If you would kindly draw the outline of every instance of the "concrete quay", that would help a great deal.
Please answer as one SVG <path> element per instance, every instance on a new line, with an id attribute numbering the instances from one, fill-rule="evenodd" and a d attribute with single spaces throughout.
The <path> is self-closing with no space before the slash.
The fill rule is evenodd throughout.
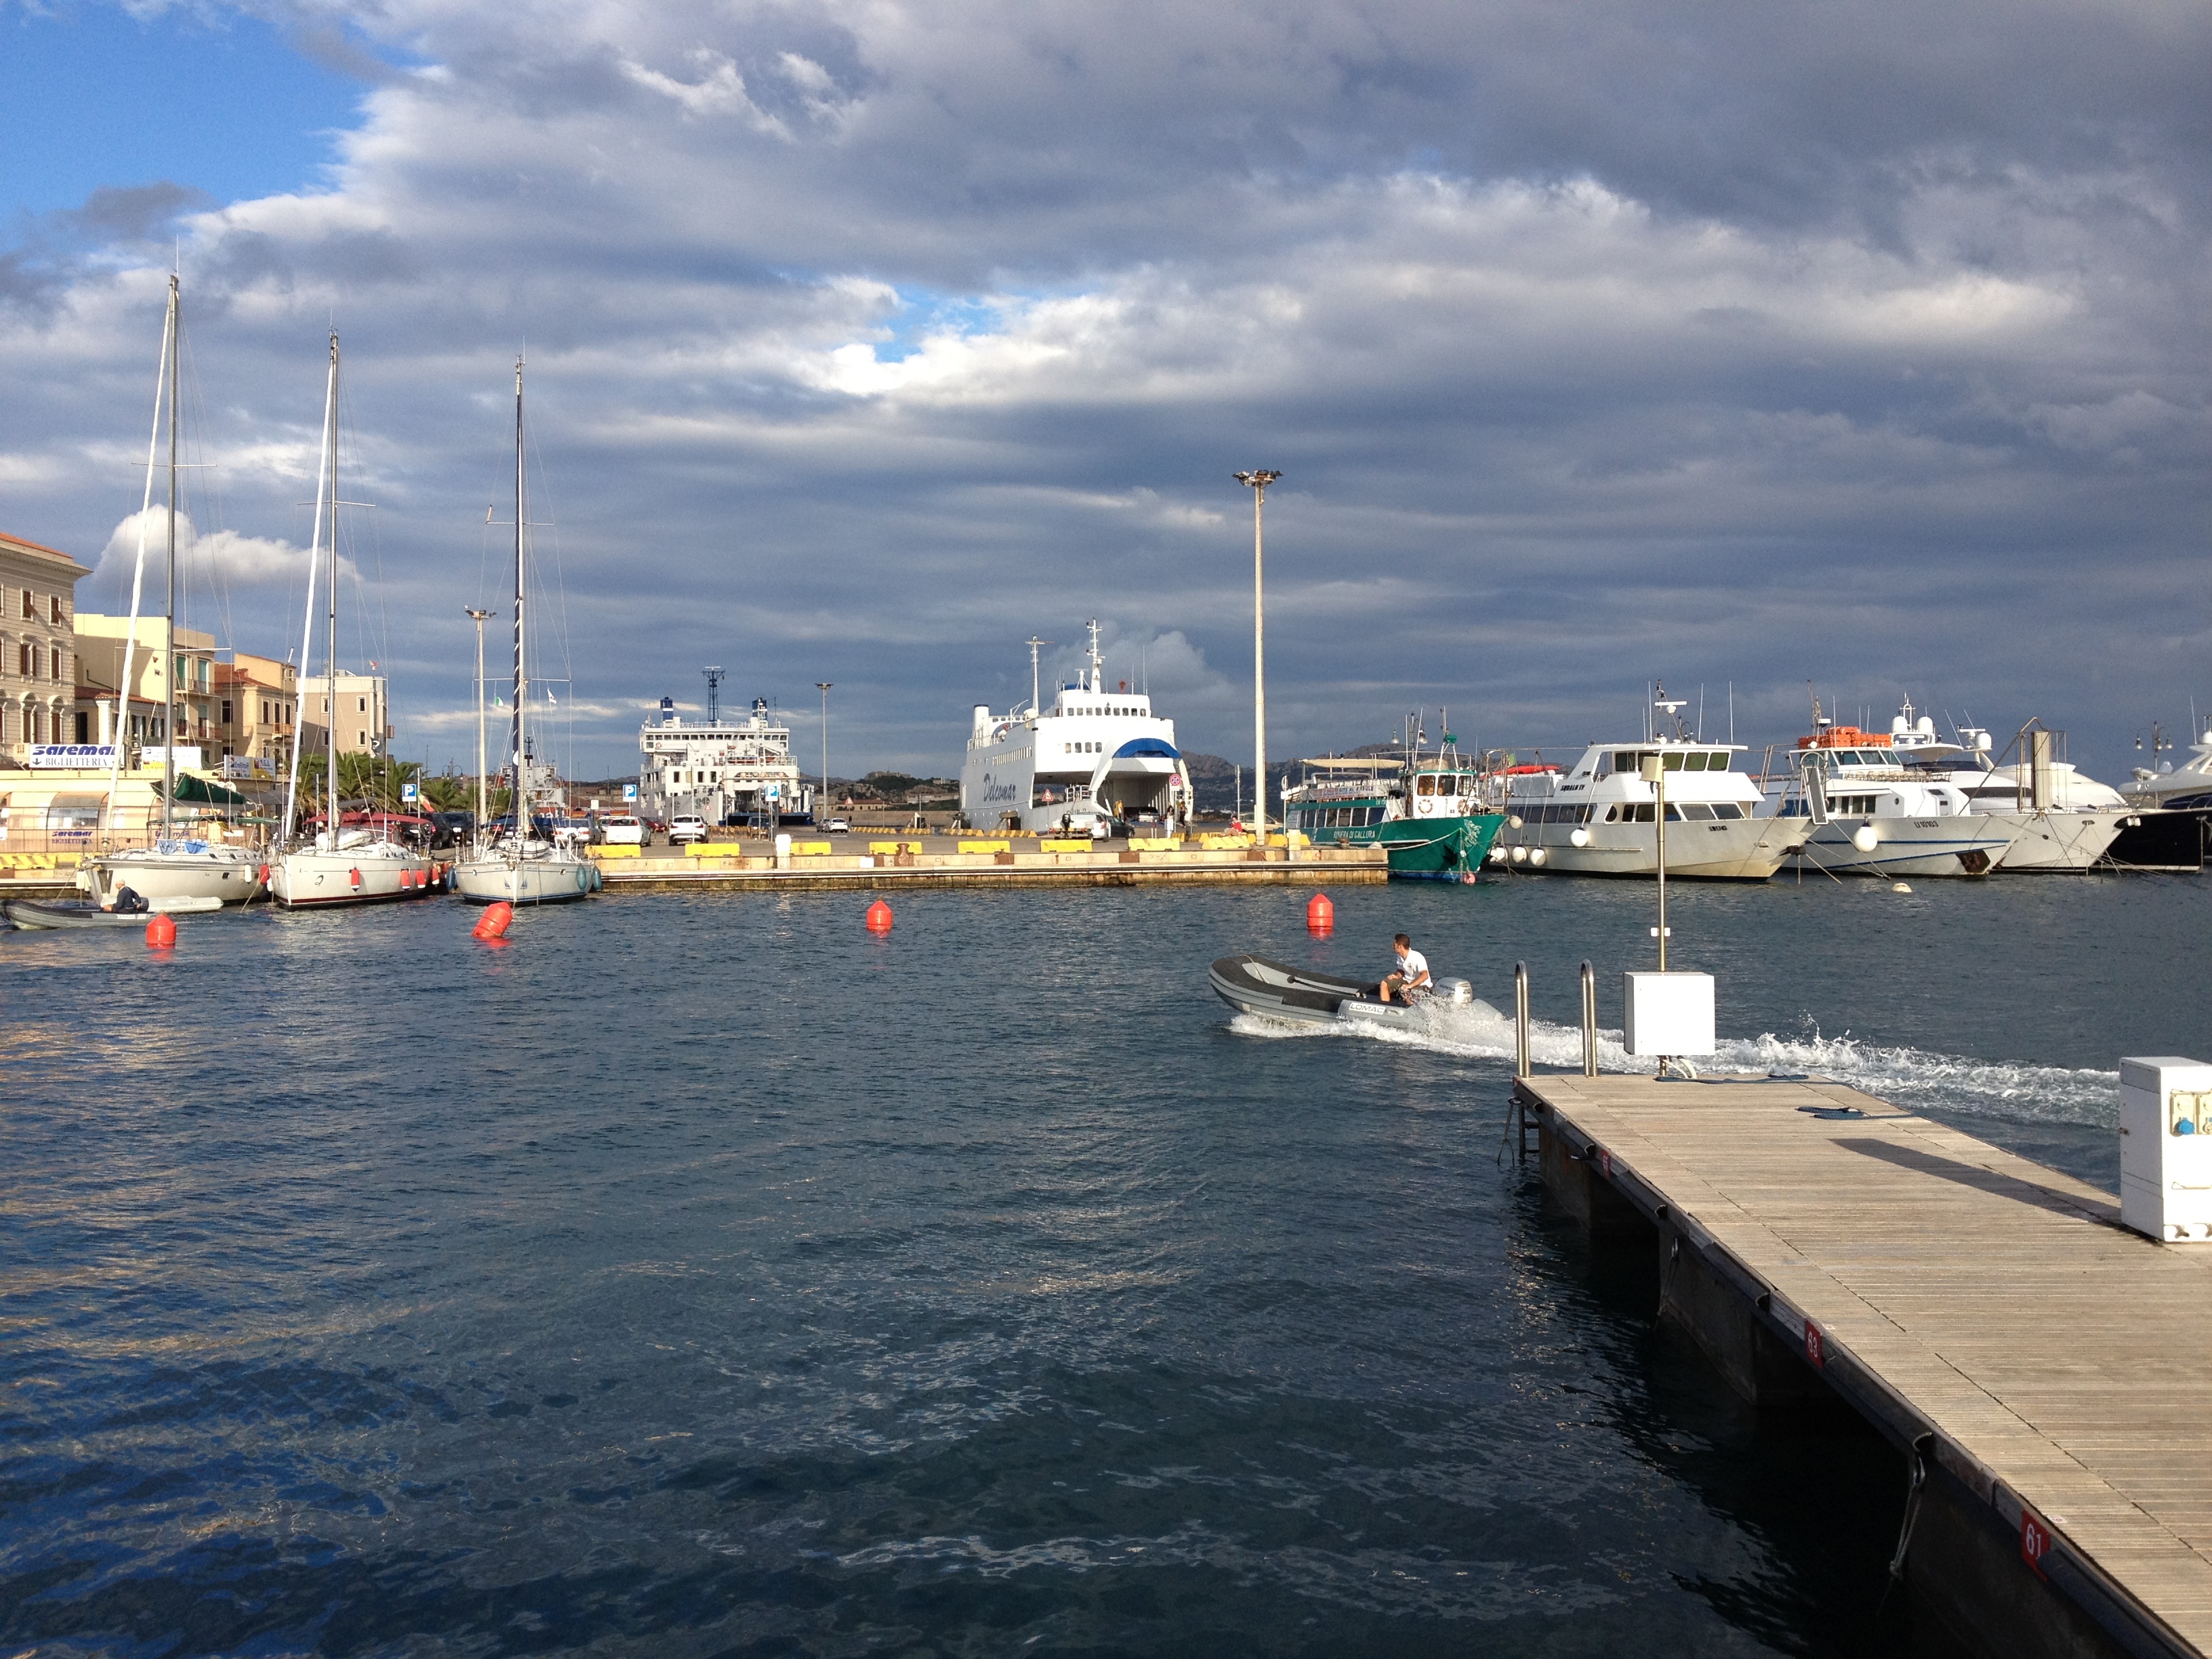
<path id="1" fill-rule="evenodd" d="M 1382 883 L 1389 878 L 1387 855 L 1374 848 L 1300 848 L 1293 861 L 1281 847 L 1063 851 L 1006 850 L 793 853 L 787 868 L 779 868 L 774 854 L 757 842 L 717 843 L 693 856 L 599 858 L 607 892 L 783 890 L 945 888 L 992 889 L 1209 884 L 1278 884 Z"/>
<path id="2" fill-rule="evenodd" d="M 2212 1246 L 2167 1246 L 2121 1228 L 2117 1200 L 2086 1184 L 1842 1085 L 1740 1077 L 1662 1082 L 1653 1078 L 1544 1074 L 1516 1078 L 1513 1098 L 1525 1152 L 1532 1127 L 1547 1192 L 1604 1248 L 1656 1253 L 1660 1317 L 1685 1330 L 1730 1386 L 1764 1412 L 1850 1407 L 1905 1454 L 1913 1484 L 1901 1503 L 1900 1570 L 1940 1617 L 1978 1651 L 2029 1659 L 2120 1655 L 2203 1656 L 2212 1646 Z"/>

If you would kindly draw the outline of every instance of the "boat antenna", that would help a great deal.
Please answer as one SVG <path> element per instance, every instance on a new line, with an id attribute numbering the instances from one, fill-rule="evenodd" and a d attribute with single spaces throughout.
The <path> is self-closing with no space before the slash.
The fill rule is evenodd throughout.
<path id="1" fill-rule="evenodd" d="M 1095 693 L 1103 692 L 1103 667 L 1097 641 L 1102 625 L 1094 617 L 1086 623 L 1091 640 L 1088 650 L 1089 672 L 1089 682 L 1087 689 Z"/>
<path id="2" fill-rule="evenodd" d="M 178 371 L 169 375 L 167 523 L 167 606 L 163 672 L 165 696 L 162 840 L 172 839 L 177 742 L 176 722 L 179 656 L 175 635 L 177 481 L 179 411 L 180 355 L 179 349 L 180 299 L 179 278 L 173 270 L 169 278 L 170 295 L 167 320 L 170 356 Z"/>
<path id="3" fill-rule="evenodd" d="M 711 726 L 718 719 L 719 688 L 726 675 L 726 670 L 718 665 L 703 667 L 702 672 L 708 686 L 708 721 Z"/>
<path id="4" fill-rule="evenodd" d="M 1040 690 L 1039 648 L 1056 642 L 1033 636 L 1027 642 L 1031 656 L 1032 675 L 1032 700 L 1030 707 L 1033 717 L 1040 712 Z"/>

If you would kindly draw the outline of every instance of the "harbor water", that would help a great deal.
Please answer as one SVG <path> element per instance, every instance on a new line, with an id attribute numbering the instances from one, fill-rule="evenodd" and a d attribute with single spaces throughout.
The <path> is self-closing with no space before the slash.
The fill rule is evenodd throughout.
<path id="1" fill-rule="evenodd" d="M 1653 1280 L 1591 1256 L 1502 1148 L 1514 960 L 1531 965 L 1540 1065 L 1577 1063 L 1576 964 L 1596 963 L 1604 1023 L 1619 1025 L 1618 972 L 1650 959 L 1649 884 L 1528 879 L 1338 890 L 1334 936 L 1306 934 L 1302 888 L 896 893 L 890 934 L 863 930 L 864 895 L 632 896 L 521 915 L 504 946 L 477 943 L 458 903 L 186 919 L 173 953 L 111 934 L 0 934 L 0 1650 L 10 1654 L 1842 1654 L 1955 1652 L 1886 1574 L 1905 1495 L 1902 1462 L 1850 1423 L 1759 1424 L 1651 1314 Z M 1808 881 L 1673 890 L 1674 961 L 1718 975 L 1723 1066 L 1834 1076 L 2115 1188 L 2118 1056 L 2212 1051 L 2199 949 L 2210 889 L 2197 878 L 2047 878 L 1959 884 Z M 1485 1000 L 1420 1036 L 1298 1034 L 1233 1017 L 1205 988 L 1207 962 L 1236 951 L 1379 975 L 1398 928 Z"/>

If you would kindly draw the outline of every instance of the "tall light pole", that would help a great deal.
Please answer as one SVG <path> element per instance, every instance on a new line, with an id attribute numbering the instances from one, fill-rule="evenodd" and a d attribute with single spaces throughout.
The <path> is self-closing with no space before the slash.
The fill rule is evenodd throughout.
<path id="1" fill-rule="evenodd" d="M 1261 847 L 1267 846 L 1266 737 L 1264 672 L 1263 546 L 1263 505 L 1266 488 L 1283 476 L 1279 471 L 1237 471 L 1231 476 L 1254 490 L 1255 518 L 1255 809 Z M 1286 859 L 1291 853 L 1286 836 Z"/>
<path id="2" fill-rule="evenodd" d="M 472 608 L 465 608 L 465 614 L 475 621 L 477 639 L 476 693 L 477 734 L 477 808 L 473 828 L 475 842 L 482 844 L 488 812 L 486 710 L 484 702 L 484 622 L 492 613 L 488 610 Z"/>
<path id="3" fill-rule="evenodd" d="M 820 801 L 823 805 L 817 805 L 816 820 L 818 827 L 822 823 L 823 806 L 830 801 L 829 776 L 827 761 L 827 694 L 835 683 L 816 683 L 817 688 L 822 694 L 822 780 Z"/>

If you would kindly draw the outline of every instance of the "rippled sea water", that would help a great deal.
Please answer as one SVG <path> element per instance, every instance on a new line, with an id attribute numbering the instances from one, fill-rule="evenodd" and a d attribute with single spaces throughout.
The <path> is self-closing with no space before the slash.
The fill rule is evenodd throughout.
<path id="1" fill-rule="evenodd" d="M 11 1654 L 1821 1654 L 1953 1652 L 1905 1595 L 1881 1599 L 1905 1488 L 1901 1462 L 1848 1424 L 1759 1425 L 1652 1316 L 1649 1264 L 1594 1259 L 1500 1147 L 1510 1032 L 1488 1009 L 1463 1010 L 1421 1042 L 1282 1035 L 1230 1014 L 1205 989 L 1207 961 L 1237 949 L 1379 973 L 1397 927 L 1502 1008 L 1516 957 L 1534 974 L 1540 1060 L 1577 1060 L 1575 963 L 1598 964 L 1602 1018 L 1618 1025 L 1617 970 L 1649 957 L 1649 887 L 1528 879 L 1336 890 L 1336 934 L 1310 939 L 1298 890 L 895 894 L 891 935 L 861 929 L 866 896 L 622 897 L 521 917 L 504 949 L 470 939 L 475 913 L 441 902 L 337 915 L 187 918 L 173 957 L 125 938 L 0 933 L 0 1648 Z M 2212 1052 L 2200 951 L 2209 888 L 2193 878 L 1675 889 L 1676 963 L 1717 971 L 1728 1061 L 1837 1075 L 2112 1187 L 2118 1054 Z"/>

